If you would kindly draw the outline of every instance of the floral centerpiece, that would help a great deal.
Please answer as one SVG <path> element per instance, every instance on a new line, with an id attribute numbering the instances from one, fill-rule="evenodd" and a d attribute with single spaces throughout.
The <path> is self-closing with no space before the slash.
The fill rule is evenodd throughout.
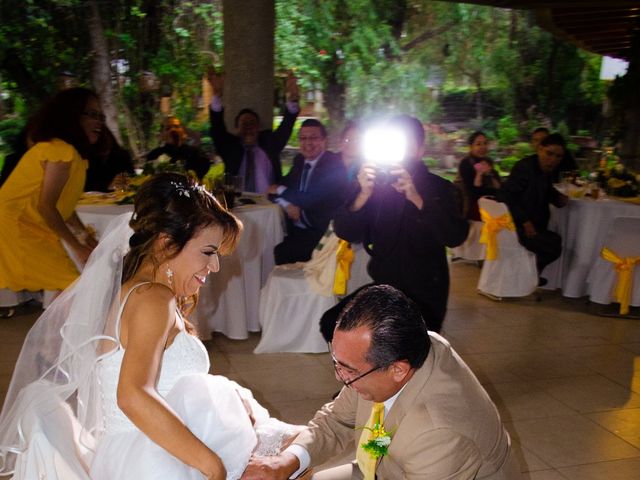
<path id="1" fill-rule="evenodd" d="M 621 197 L 633 197 L 640 194 L 640 174 L 635 174 L 627 169 L 625 165 L 621 163 L 619 157 L 614 154 L 612 149 L 608 149 L 599 162 L 598 168 L 591 176 L 609 195 Z"/>

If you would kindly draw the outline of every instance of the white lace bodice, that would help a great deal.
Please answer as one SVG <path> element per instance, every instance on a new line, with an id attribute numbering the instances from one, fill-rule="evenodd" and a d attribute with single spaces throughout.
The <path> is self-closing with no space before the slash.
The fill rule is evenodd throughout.
<path id="1" fill-rule="evenodd" d="M 196 373 L 208 373 L 210 367 L 208 353 L 200 340 L 188 333 L 183 329 L 177 334 L 172 343 L 164 352 L 157 385 L 158 392 L 164 397 L 172 388 L 180 378 L 186 375 Z M 117 348 L 100 360 L 97 366 L 97 374 L 101 397 L 105 435 L 109 435 L 131 430 L 136 428 L 118 407 L 116 394 L 120 371 L 125 350 L 119 341 L 120 318 L 130 293 L 141 284 L 133 287 L 126 295 L 119 310 L 116 322 L 116 328 L 118 344 Z M 184 329 L 184 322 L 177 311 L 178 320 Z"/>

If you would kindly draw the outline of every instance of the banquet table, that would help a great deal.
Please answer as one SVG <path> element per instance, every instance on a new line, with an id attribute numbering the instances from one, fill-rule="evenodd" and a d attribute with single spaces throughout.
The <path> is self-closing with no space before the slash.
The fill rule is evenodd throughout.
<path id="1" fill-rule="evenodd" d="M 541 276 L 548 279 L 547 289 L 562 289 L 562 296 L 574 298 L 582 297 L 589 294 L 588 275 L 600 254 L 606 236 L 613 222 L 616 217 L 633 217 L 640 218 L 640 204 L 608 198 L 603 198 L 596 200 L 589 198 L 571 198 L 568 205 L 563 208 L 552 207 L 549 229 L 560 234 L 562 238 L 562 253 L 559 259 L 546 267 Z M 640 232 L 638 232 L 638 240 L 640 243 Z"/>
<path id="2" fill-rule="evenodd" d="M 280 207 L 262 199 L 255 198 L 256 204 L 235 206 L 232 211 L 243 223 L 244 229 L 238 246 L 234 253 L 220 258 L 220 271 L 209 275 L 206 283 L 201 287 L 197 306 L 191 317 L 192 322 L 196 325 L 201 338 L 208 339 L 213 331 L 220 332 L 232 339 L 246 339 L 249 332 L 261 331 L 258 318 L 260 290 L 274 266 L 273 248 L 284 239 L 284 218 Z M 103 234 L 110 220 L 119 214 L 132 211 L 132 205 L 121 205 L 93 203 L 78 205 L 77 212 L 83 223 L 93 226 L 99 236 Z"/>

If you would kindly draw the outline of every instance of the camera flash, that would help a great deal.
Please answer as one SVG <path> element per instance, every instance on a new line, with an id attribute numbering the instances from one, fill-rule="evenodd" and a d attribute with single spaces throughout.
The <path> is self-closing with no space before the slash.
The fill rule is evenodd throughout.
<path id="1" fill-rule="evenodd" d="M 380 126 L 370 128 L 364 133 L 363 140 L 363 151 L 365 159 L 369 162 L 381 166 L 397 165 L 404 159 L 406 148 L 406 138 L 403 132 L 397 128 Z"/>

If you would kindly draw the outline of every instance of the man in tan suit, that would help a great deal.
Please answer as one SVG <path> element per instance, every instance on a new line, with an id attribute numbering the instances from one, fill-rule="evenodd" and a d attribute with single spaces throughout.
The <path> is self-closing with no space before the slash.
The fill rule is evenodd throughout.
<path id="1" fill-rule="evenodd" d="M 474 375 L 445 339 L 433 332 L 428 332 L 417 306 L 399 291 L 385 284 L 363 289 L 340 315 L 332 343 L 332 353 L 336 375 L 346 385 L 335 401 L 325 405 L 284 452 L 275 457 L 254 457 L 242 479 L 282 479 L 295 478 L 309 468 L 324 462 L 355 444 L 358 459 L 352 463 L 315 473 L 313 480 L 343 480 L 354 479 L 401 480 L 476 479 L 509 480 L 521 478 L 519 468 L 512 455 L 509 436 L 502 424 L 497 409 Z M 369 428 L 378 422 L 390 439 L 387 451 L 378 459 L 362 449 L 361 444 L 373 440 Z M 384 411 L 380 417 L 374 417 L 376 410 Z"/>

